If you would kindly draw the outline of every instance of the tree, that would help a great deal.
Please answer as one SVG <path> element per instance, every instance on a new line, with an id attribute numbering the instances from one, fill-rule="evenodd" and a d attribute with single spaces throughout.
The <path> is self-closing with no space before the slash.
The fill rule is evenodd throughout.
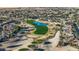
<path id="1" fill-rule="evenodd" d="M 34 46 L 35 44 L 38 49 L 38 45 L 44 42 L 42 41 L 44 40 L 35 40 L 37 41 L 33 41 L 32 43 Z"/>
<path id="2" fill-rule="evenodd" d="M 19 49 L 19 51 L 28 51 L 30 49 L 26 48 L 23 48 Z"/>

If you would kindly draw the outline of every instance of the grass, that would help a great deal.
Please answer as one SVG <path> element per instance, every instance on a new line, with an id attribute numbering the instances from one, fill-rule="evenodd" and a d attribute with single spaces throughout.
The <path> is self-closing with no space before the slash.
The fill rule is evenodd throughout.
<path id="1" fill-rule="evenodd" d="M 43 40 L 35 40 L 37 41 L 33 41 L 32 44 L 39 44 L 43 43 Z"/>
<path id="2" fill-rule="evenodd" d="M 36 46 L 34 45 L 28 45 L 29 48 L 34 48 Z"/>
<path id="3" fill-rule="evenodd" d="M 30 49 L 26 48 L 23 48 L 19 49 L 19 51 L 28 51 Z"/>
<path id="4" fill-rule="evenodd" d="M 48 27 L 46 26 L 38 26 L 35 24 L 32 23 L 36 21 L 31 19 L 26 21 L 28 22 L 27 23 L 35 26 L 36 30 L 34 33 L 35 34 L 43 35 L 47 33 L 48 31 Z"/>
<path id="5" fill-rule="evenodd" d="M 31 19 L 25 21 L 28 22 L 26 23 L 33 25 L 35 25 L 32 23 L 36 21 L 32 19 Z"/>
<path id="6" fill-rule="evenodd" d="M 35 26 L 36 28 L 36 32 L 35 30 L 34 34 L 42 34 L 42 35 L 47 33 L 48 31 L 48 27 L 46 26 Z"/>

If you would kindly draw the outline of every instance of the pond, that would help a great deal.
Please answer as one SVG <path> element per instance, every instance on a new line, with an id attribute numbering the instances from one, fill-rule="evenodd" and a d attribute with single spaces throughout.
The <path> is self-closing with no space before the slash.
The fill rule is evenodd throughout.
<path id="1" fill-rule="evenodd" d="M 47 24 L 40 22 L 34 22 L 32 23 L 38 26 L 47 26 Z"/>

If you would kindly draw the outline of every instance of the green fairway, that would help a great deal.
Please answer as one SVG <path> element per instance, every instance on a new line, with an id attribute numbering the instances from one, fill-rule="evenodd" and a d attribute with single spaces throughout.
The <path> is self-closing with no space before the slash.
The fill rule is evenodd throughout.
<path id="1" fill-rule="evenodd" d="M 33 33 L 38 34 L 46 34 L 48 30 L 48 27 L 46 26 L 34 26 L 36 27 L 36 31 Z"/>
<path id="2" fill-rule="evenodd" d="M 30 19 L 32 20 L 27 20 L 27 23 L 35 26 L 36 30 L 34 33 L 35 34 L 37 34 L 42 35 L 47 33 L 48 31 L 48 27 L 46 26 L 38 26 L 35 24 L 32 23 L 37 21 Z"/>
<path id="3" fill-rule="evenodd" d="M 36 21 L 35 20 L 29 19 L 26 21 L 29 25 L 30 24 L 35 25 L 32 23 Z"/>

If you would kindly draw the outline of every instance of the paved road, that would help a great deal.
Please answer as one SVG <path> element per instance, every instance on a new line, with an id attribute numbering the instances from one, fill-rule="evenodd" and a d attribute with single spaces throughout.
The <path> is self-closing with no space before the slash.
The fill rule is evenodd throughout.
<path id="1" fill-rule="evenodd" d="M 48 41 L 52 42 L 50 49 L 51 49 L 55 48 L 58 44 L 60 40 L 60 31 L 57 31 L 57 32 L 54 38 L 49 39 Z"/>
<path id="2" fill-rule="evenodd" d="M 34 39 L 29 38 L 31 39 L 26 40 L 22 42 L 24 44 L 22 46 L 18 47 L 15 49 L 13 50 L 16 51 L 17 51 L 22 48 L 28 48 L 28 44 L 29 46 L 33 40 Z"/>

